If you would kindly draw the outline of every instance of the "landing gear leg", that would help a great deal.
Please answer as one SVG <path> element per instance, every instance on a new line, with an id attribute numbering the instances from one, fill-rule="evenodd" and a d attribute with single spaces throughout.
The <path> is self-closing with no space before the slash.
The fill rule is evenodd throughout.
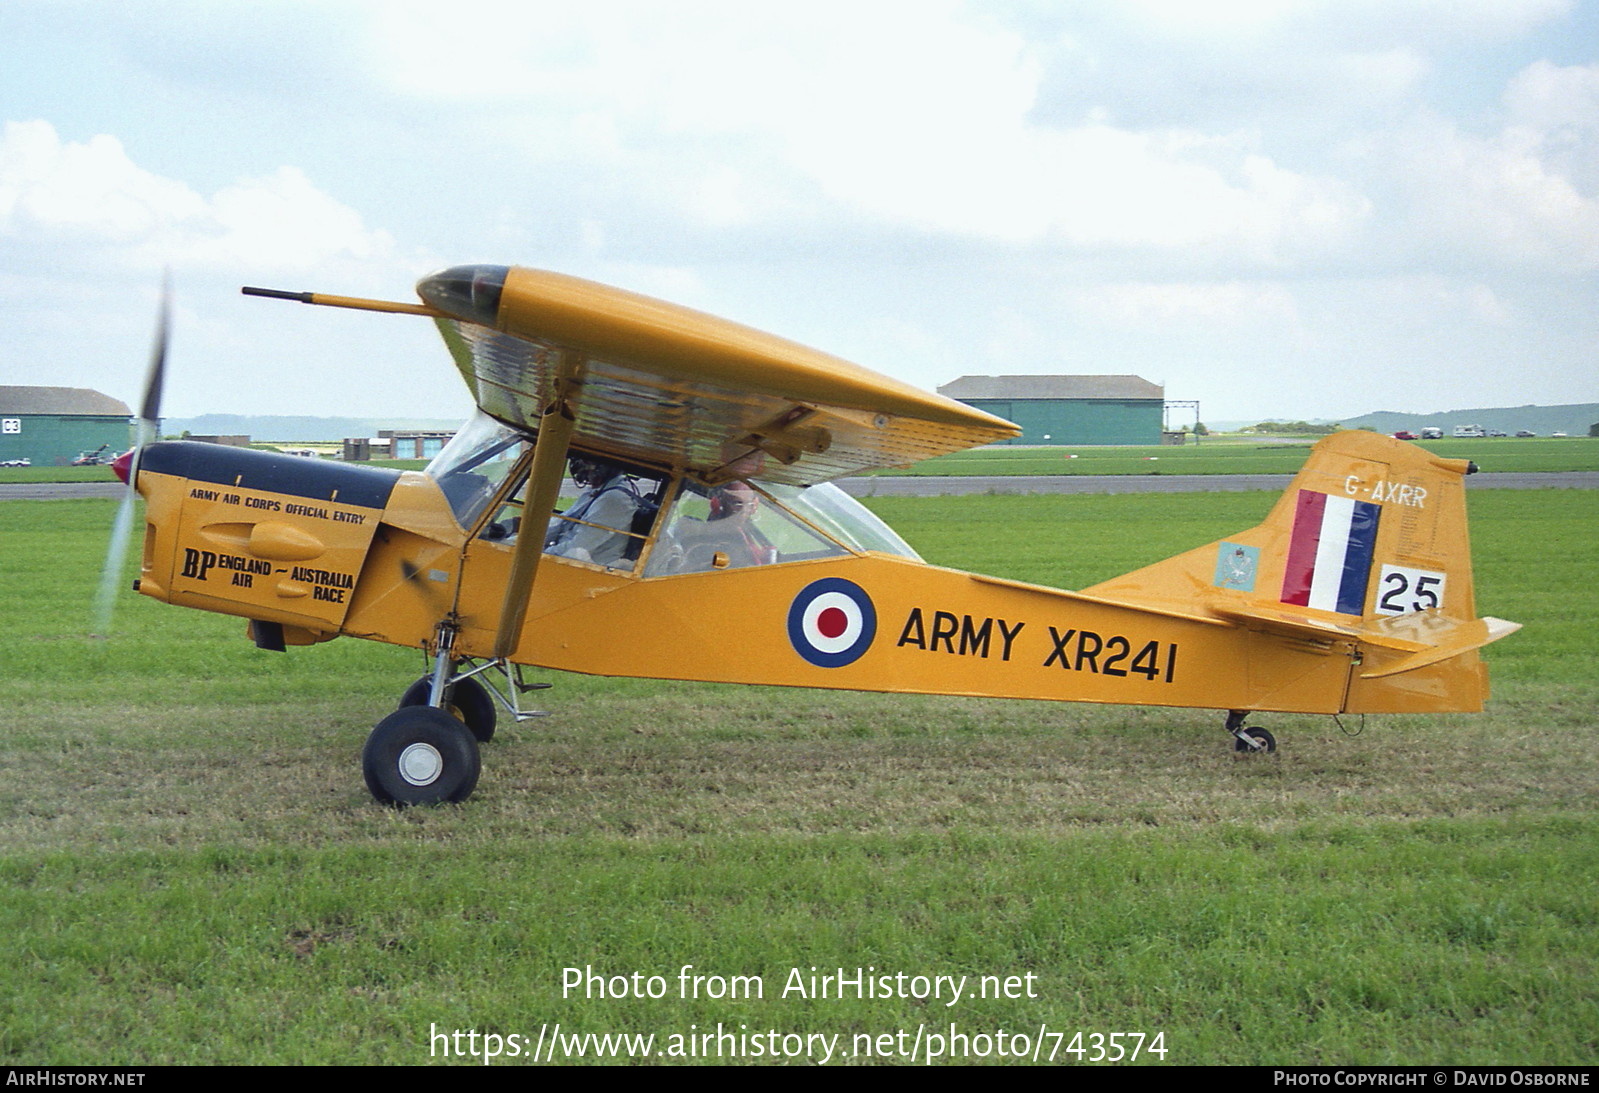
<path id="1" fill-rule="evenodd" d="M 455 679 L 456 671 L 460 663 L 451 657 L 455 632 L 451 626 L 441 624 L 438 633 L 437 651 L 433 670 L 419 679 L 405 692 L 400 701 L 400 707 L 430 706 L 444 710 L 465 723 L 478 743 L 488 743 L 493 737 L 497 720 L 494 699 L 482 684 L 471 678 Z"/>
<path id="2" fill-rule="evenodd" d="M 434 668 L 407 691 L 398 710 L 378 723 L 367 740 L 362 757 L 363 776 L 369 790 L 377 802 L 399 806 L 422 804 L 458 803 L 469 798 L 482 770 L 477 742 L 490 739 L 494 726 L 493 704 L 480 685 L 470 679 L 451 684 L 455 663 L 451 654 L 455 633 L 453 624 L 439 624 Z"/>
<path id="3" fill-rule="evenodd" d="M 487 743 L 493 739 L 497 720 L 495 701 L 487 689 L 475 679 L 468 678 L 457 681 L 447 687 L 442 709 L 466 724 L 470 732 L 479 743 Z M 399 707 L 425 706 L 429 704 L 432 676 L 428 675 L 420 678 L 405 691 L 399 703 Z"/>
<path id="4" fill-rule="evenodd" d="M 442 707 L 446 698 L 446 691 L 453 669 L 453 659 L 451 655 L 456 632 L 455 627 L 446 622 L 438 625 L 435 664 L 430 677 L 430 688 L 426 704 L 435 708 Z"/>
<path id="5" fill-rule="evenodd" d="M 1231 710 L 1226 721 L 1225 729 L 1235 738 L 1235 751 L 1242 753 L 1268 753 L 1276 751 L 1276 742 L 1271 733 L 1264 729 L 1256 727 L 1245 727 L 1244 722 L 1250 711 Z"/>

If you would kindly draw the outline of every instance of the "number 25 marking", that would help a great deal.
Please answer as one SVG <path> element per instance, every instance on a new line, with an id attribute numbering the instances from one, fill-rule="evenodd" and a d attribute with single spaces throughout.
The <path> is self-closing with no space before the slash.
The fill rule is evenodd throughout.
<path id="1" fill-rule="evenodd" d="M 1442 607 L 1447 574 L 1384 564 L 1379 583 L 1379 596 L 1375 610 L 1379 615 L 1401 615 Z"/>

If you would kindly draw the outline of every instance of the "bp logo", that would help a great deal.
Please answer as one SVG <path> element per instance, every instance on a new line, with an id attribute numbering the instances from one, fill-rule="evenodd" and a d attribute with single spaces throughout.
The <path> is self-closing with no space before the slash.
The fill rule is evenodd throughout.
<path id="1" fill-rule="evenodd" d="M 810 583 L 795 597 L 788 612 L 787 629 L 792 646 L 805 660 L 820 667 L 835 668 L 851 664 L 862 656 L 871 645 L 876 632 L 876 611 L 867 593 L 853 582 L 839 578 L 827 578 Z"/>

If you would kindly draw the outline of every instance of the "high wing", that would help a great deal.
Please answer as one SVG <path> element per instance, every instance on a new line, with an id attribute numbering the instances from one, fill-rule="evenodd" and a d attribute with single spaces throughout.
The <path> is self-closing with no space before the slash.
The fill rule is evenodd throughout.
<path id="1" fill-rule="evenodd" d="M 1021 429 L 1010 422 L 793 342 L 686 308 L 561 274 L 504 266 L 463 266 L 443 271 L 419 282 L 418 293 L 443 317 L 436 320 L 458 368 L 483 412 L 506 424 L 533 434 L 543 413 L 558 400 L 558 380 L 580 360 L 575 396 L 565 398 L 576 417 L 571 443 L 629 459 L 680 468 L 708 481 L 737 477 L 805 486 L 874 468 L 900 465 L 1017 436 Z"/>

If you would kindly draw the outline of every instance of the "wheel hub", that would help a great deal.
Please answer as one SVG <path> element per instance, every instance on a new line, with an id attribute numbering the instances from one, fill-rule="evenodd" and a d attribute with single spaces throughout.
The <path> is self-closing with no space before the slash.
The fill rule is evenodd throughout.
<path id="1" fill-rule="evenodd" d="M 442 755 L 433 745 L 423 742 L 408 745 L 401 753 L 398 760 L 398 770 L 402 778 L 411 785 L 420 787 L 430 785 L 439 778 L 444 765 Z"/>

